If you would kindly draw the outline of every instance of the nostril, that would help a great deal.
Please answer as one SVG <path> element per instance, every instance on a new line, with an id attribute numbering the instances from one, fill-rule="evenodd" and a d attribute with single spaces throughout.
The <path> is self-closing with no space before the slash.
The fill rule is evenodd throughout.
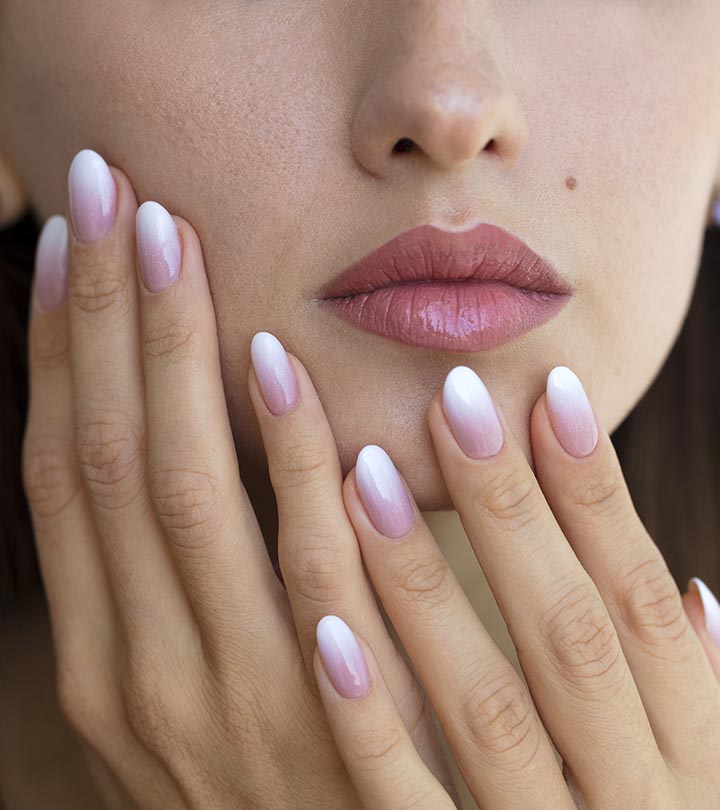
<path id="1" fill-rule="evenodd" d="M 412 151 L 415 147 L 415 143 L 411 139 L 405 138 L 400 138 L 396 143 L 393 148 L 393 152 L 398 153 L 406 153 Z"/>

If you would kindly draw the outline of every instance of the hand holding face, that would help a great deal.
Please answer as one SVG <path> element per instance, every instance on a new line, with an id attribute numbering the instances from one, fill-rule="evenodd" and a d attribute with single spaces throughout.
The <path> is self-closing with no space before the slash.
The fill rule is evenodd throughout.
<path id="1" fill-rule="evenodd" d="M 365 447 L 344 482 L 328 421 L 303 365 L 266 332 L 253 338 L 248 382 L 278 503 L 280 561 L 287 590 L 277 580 L 239 473 L 223 391 L 214 315 L 198 239 L 189 224 L 151 201 L 138 206 L 127 177 L 87 150 L 70 167 L 71 229 L 62 217 L 50 219 L 41 236 L 30 332 L 31 402 L 24 447 L 24 475 L 53 625 L 61 705 L 67 718 L 122 790 L 140 807 L 451 808 L 452 790 L 421 687 L 390 640 L 375 600 L 373 585 L 417 669 L 472 793 L 487 808 L 573 807 L 565 776 L 588 807 L 675 807 L 717 804 L 720 660 L 705 629 L 690 627 L 676 586 L 633 509 L 610 443 L 571 373 L 555 371 L 531 418 L 536 479 L 480 380 L 468 369 L 455 369 L 430 404 L 429 423 L 442 473 L 516 644 L 530 690 L 491 641 L 432 539 L 403 480 L 380 447 Z M 565 775 L 552 752 L 548 733 L 565 759 Z"/>
<path id="2" fill-rule="evenodd" d="M 527 685 L 488 636 L 429 531 L 404 480 L 381 447 L 365 446 L 343 486 L 344 496 L 372 582 L 434 706 L 466 782 L 479 806 L 490 808 L 654 808 L 720 808 L 720 606 L 701 580 L 696 583 L 706 609 L 707 627 L 695 596 L 682 597 L 659 551 L 637 516 L 607 432 L 599 427 L 581 383 L 569 368 L 555 367 L 531 414 L 531 436 L 536 477 L 478 375 L 461 365 L 451 371 L 429 405 L 429 424 L 440 467 L 463 525 L 514 640 Z M 340 750 L 367 808 L 448 808 L 453 805 L 414 751 L 383 681 L 382 671 L 366 639 L 354 639 L 351 616 L 321 619 L 316 674 Z M 549 739 L 563 757 L 559 765 Z"/>
<path id="3" fill-rule="evenodd" d="M 388 635 L 361 562 L 357 539 L 342 502 L 340 462 L 325 414 L 303 365 L 291 357 L 292 370 L 277 340 L 262 332 L 254 338 L 248 383 L 263 435 L 279 509 L 281 557 L 287 592 L 277 578 L 239 472 L 222 382 L 215 319 L 198 237 L 188 223 L 151 201 L 139 207 L 128 178 L 89 149 L 74 159 L 69 175 L 69 223 L 62 216 L 49 219 L 39 241 L 29 340 L 31 399 L 24 443 L 24 478 L 52 620 L 60 707 L 100 766 L 137 807 L 164 810 L 190 807 L 357 808 L 361 805 L 332 737 L 313 671 L 316 623 L 327 610 L 350 616 L 375 650 L 400 713 L 426 763 L 442 782 L 451 784 L 422 691 Z M 291 393 L 283 393 L 281 381 L 297 380 Z M 278 417 L 291 398 L 297 399 L 291 412 Z M 266 405 L 256 374 L 265 379 Z"/>

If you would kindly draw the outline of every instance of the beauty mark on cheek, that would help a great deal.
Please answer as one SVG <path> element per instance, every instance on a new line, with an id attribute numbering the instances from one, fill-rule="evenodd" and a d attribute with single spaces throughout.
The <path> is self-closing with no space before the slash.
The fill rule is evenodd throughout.
<path id="1" fill-rule="evenodd" d="M 577 185 L 577 181 L 575 177 L 571 176 L 568 176 L 565 180 L 565 184 L 568 189 L 575 189 Z"/>

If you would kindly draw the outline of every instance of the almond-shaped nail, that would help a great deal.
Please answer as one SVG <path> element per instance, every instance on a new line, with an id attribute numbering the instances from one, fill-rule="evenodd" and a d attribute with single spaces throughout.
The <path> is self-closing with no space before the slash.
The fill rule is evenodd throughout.
<path id="1" fill-rule="evenodd" d="M 453 435 L 461 449 L 468 455 L 475 458 L 485 458 L 493 456 L 500 452 L 504 443 L 504 434 L 502 425 L 488 390 L 475 371 L 465 366 L 457 366 L 450 371 L 444 382 L 442 396 L 442 407 Z"/>
<path id="2" fill-rule="evenodd" d="M 163 291 L 179 278 L 182 262 L 182 249 L 180 237 L 174 220 L 167 210 L 157 202 L 146 201 L 136 211 L 136 238 L 138 258 L 144 283 L 148 290 L 155 293 Z"/>
<path id="3" fill-rule="evenodd" d="M 708 634 L 717 646 L 720 647 L 720 603 L 708 586 L 699 577 L 692 577 L 688 583 L 688 590 L 693 586 L 696 588 L 701 600 L 703 608 L 705 624 Z"/>
<path id="4" fill-rule="evenodd" d="M 376 445 L 367 445 L 360 450 L 356 462 L 356 479 L 359 495 L 364 507 L 377 531 L 389 538 L 399 538 L 407 534 L 413 526 L 415 521 L 413 508 L 402 481 L 391 459 L 384 449 Z"/>
<path id="5" fill-rule="evenodd" d="M 54 215 L 49 217 L 43 226 L 38 239 L 35 258 L 35 287 L 38 300 L 42 309 L 49 311 L 59 306 L 67 299 L 68 291 L 68 241 L 67 222 L 65 217 L 60 215 Z"/>
<path id="6" fill-rule="evenodd" d="M 79 241 L 85 243 L 94 242 L 106 236 L 114 225 L 117 209 L 117 193 L 114 179 L 106 162 L 98 153 L 90 149 L 83 149 L 75 155 L 70 167 L 68 176 L 69 206 L 73 231 Z"/>
<path id="7" fill-rule="evenodd" d="M 598 435 L 597 424 L 589 401 L 581 382 L 575 373 L 565 366 L 557 366 L 548 374 L 546 390 L 548 414 L 554 432 L 561 445 L 567 453 L 575 457 L 583 457 L 592 453 L 597 445 Z"/>
<path id="8" fill-rule="evenodd" d="M 358 698 L 366 694 L 370 685 L 370 674 L 362 650 L 352 630 L 342 619 L 334 615 L 325 615 L 318 623 L 316 629 L 316 639 L 323 664 L 331 682 L 339 694 L 346 698 Z"/>
<path id="9" fill-rule="evenodd" d="M 298 384 L 287 354 L 281 342 L 273 334 L 266 332 L 257 332 L 251 340 L 251 357 L 253 366 L 265 404 L 274 415 L 282 415 L 288 412 L 296 403 L 298 396 Z"/>

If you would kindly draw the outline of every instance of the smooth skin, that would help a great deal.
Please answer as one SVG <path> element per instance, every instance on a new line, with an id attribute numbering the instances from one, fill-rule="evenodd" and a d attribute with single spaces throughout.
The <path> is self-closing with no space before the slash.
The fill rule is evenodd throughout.
<path id="1" fill-rule="evenodd" d="M 33 296 L 30 329 L 31 404 L 23 447 L 23 473 L 52 620 L 60 706 L 100 770 L 108 802 L 130 799 L 143 808 L 450 808 L 456 796 L 439 750 L 423 690 L 427 691 L 472 793 L 487 808 L 572 807 L 571 790 L 589 807 L 716 807 L 719 801 L 720 657 L 703 628 L 697 606 L 688 612 L 661 556 L 632 508 L 609 438 L 604 430 L 594 454 L 577 461 L 562 451 L 548 422 L 543 395 L 532 412 L 532 434 L 537 480 L 504 419 L 506 444 L 493 460 L 472 460 L 459 449 L 444 419 L 439 392 L 432 398 L 428 420 L 437 458 L 457 509 L 517 646 L 530 691 L 484 631 L 416 509 L 415 528 L 399 543 L 375 533 L 354 489 L 354 469 L 343 479 L 332 432 L 304 364 L 289 354 L 300 392 L 296 406 L 280 417 L 267 410 L 252 366 L 247 379 L 278 503 L 280 562 L 287 591 L 277 579 L 239 473 L 223 389 L 214 316 L 199 239 L 187 220 L 175 216 L 183 247 L 181 277 L 163 293 L 149 293 L 138 273 L 135 254 L 136 197 L 128 177 L 112 167 L 118 195 L 117 217 L 108 237 L 80 244 L 69 223 L 69 300 L 46 313 Z M 316 651 L 315 627 L 327 613 L 343 617 L 359 635 L 375 683 L 364 699 L 344 700 L 331 687 Z M 376 590 L 419 674 L 420 685 L 389 637 L 372 590 Z M 566 761 L 568 788 L 545 728 Z"/>

